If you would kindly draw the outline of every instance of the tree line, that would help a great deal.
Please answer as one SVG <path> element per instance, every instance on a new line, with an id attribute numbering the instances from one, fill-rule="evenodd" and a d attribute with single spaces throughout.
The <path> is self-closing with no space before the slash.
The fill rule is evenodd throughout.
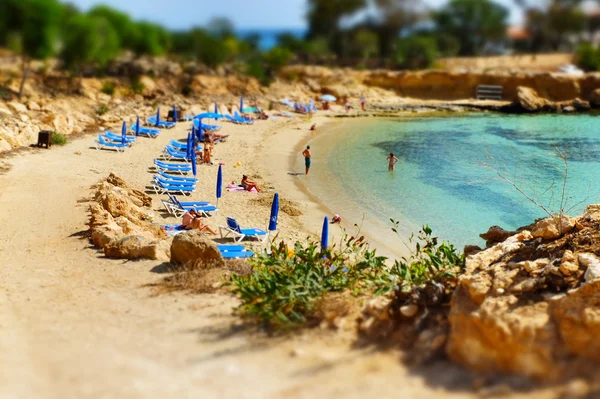
<path id="1" fill-rule="evenodd" d="M 261 51 L 257 34 L 242 38 L 236 36 L 233 25 L 227 19 L 215 19 L 205 26 L 182 31 L 172 31 L 156 23 L 133 20 L 129 15 L 107 6 L 97 6 L 85 12 L 57 0 L 1 0 L 0 5 L 0 46 L 11 49 L 22 57 L 24 83 L 32 60 L 42 60 L 52 57 L 60 58 L 64 68 L 79 77 L 87 70 L 101 70 L 126 51 L 138 56 L 158 56 L 167 54 L 179 60 L 197 62 L 213 68 L 223 64 L 234 65 L 240 72 L 250 74 L 265 82 L 281 67 L 292 61 L 311 63 L 317 62 L 334 63 L 346 62 L 357 67 L 372 65 L 381 67 L 414 69 L 430 67 L 439 56 L 468 56 L 506 52 L 540 52 L 577 49 L 578 58 L 586 69 L 600 69 L 600 52 L 589 41 L 593 33 L 600 29 L 600 17 L 588 16 L 583 9 L 583 0 L 513 0 L 525 16 L 525 34 L 516 38 L 507 37 L 509 10 L 493 0 L 449 0 L 440 8 L 431 10 L 420 0 L 308 0 L 307 22 L 308 28 L 305 38 L 283 33 L 279 36 L 277 46 L 267 51 Z"/>

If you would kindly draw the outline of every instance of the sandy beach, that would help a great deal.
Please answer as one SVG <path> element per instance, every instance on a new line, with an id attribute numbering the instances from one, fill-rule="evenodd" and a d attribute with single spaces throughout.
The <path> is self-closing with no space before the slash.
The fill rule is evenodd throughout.
<path id="1" fill-rule="evenodd" d="M 352 348 L 356 338 L 351 328 L 336 332 L 318 330 L 278 339 L 245 330 L 231 310 L 237 304 L 233 297 L 222 294 L 188 295 L 179 293 L 158 295 L 148 286 L 165 277 L 162 262 L 110 260 L 91 246 L 86 236 L 90 187 L 112 171 L 138 189 L 148 186 L 152 176 L 150 166 L 170 139 L 184 139 L 189 123 L 164 132 L 156 139 L 143 138 L 124 154 L 93 149 L 93 136 L 78 137 L 67 145 L 46 150 L 32 149 L 15 153 L 0 160 L 0 218 L 0 264 L 2 268 L 0 286 L 0 398 L 200 398 L 404 397 L 475 398 L 468 374 L 455 366 L 433 364 L 425 370 L 404 366 L 398 352 Z M 310 124 L 324 125 L 328 118 L 316 117 L 312 121 L 282 118 L 245 126 L 224 123 L 221 133 L 230 135 L 229 140 L 214 147 L 214 163 L 224 162 L 224 182 L 239 181 L 244 173 L 260 183 L 264 193 L 227 192 L 219 202 L 219 213 L 206 221 L 213 228 L 223 224 L 225 216 L 235 216 L 243 226 L 267 228 L 271 195 L 276 191 L 304 214 L 295 218 L 281 211 L 278 231 L 280 239 L 299 240 L 318 235 L 326 209 L 306 196 L 297 184 L 303 165 L 298 150 L 311 137 Z M 199 166 L 200 185 L 190 199 L 214 201 L 217 166 Z M 153 195 L 154 222 L 176 223 L 176 219 L 164 217 L 158 195 Z M 550 392 L 540 393 L 534 397 L 553 397 Z M 340 235 L 340 229 L 334 229 L 334 241 Z"/>

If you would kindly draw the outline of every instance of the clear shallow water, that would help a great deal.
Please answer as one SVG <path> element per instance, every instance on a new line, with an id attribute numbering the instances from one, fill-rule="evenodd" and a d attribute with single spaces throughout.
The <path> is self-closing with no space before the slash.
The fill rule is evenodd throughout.
<path id="1" fill-rule="evenodd" d="M 494 167 L 554 212 L 560 208 L 563 172 L 562 160 L 556 154 L 555 145 L 567 156 L 569 170 L 567 192 L 570 197 L 566 209 L 581 201 L 586 201 L 569 212 L 576 215 L 588 203 L 598 202 L 600 190 L 600 124 L 597 116 L 546 115 L 526 116 L 470 115 L 458 117 L 436 117 L 350 122 L 316 138 L 310 143 L 315 157 L 314 167 L 317 177 L 306 186 L 332 210 L 359 224 L 364 216 L 366 230 L 377 238 L 391 235 L 389 218 L 400 220 L 400 228 L 407 234 L 428 223 L 437 235 L 458 245 L 482 243 L 478 236 L 494 224 L 510 229 L 531 223 L 534 219 L 545 216 L 544 211 L 527 200 L 486 166 Z M 388 171 L 386 157 L 391 151 L 400 159 L 393 174 Z"/>

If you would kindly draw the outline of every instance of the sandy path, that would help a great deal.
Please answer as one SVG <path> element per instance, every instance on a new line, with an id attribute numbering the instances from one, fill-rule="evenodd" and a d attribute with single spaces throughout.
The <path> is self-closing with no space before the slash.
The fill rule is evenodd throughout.
<path id="1" fill-rule="evenodd" d="M 29 152 L 10 159 L 13 169 L 0 178 L 0 398 L 201 398 L 392 397 L 415 398 L 428 397 L 457 398 L 466 396 L 460 390 L 448 392 L 444 387 L 453 386 L 461 373 L 455 369 L 447 370 L 436 386 L 429 385 L 437 371 L 425 375 L 413 374 L 401 365 L 396 354 L 351 350 L 352 338 L 341 334 L 293 337 L 265 342 L 235 327 L 236 318 L 230 315 L 236 301 L 225 295 L 184 296 L 172 295 L 152 296 L 151 289 L 142 287 L 161 278 L 155 271 L 160 263 L 153 261 L 127 262 L 107 259 L 90 247 L 87 239 L 81 237 L 87 221 L 86 204 L 77 201 L 89 195 L 89 187 L 112 170 L 136 186 L 149 182 L 148 166 L 170 138 L 181 138 L 185 133 L 182 127 L 164 134 L 156 140 L 145 139 L 124 154 L 89 149 L 92 138 L 82 138 L 64 147 Z M 230 141 L 217 146 L 216 155 L 227 165 L 226 179 L 236 177 L 242 171 L 229 169 L 238 159 L 244 164 L 243 172 L 253 172 L 251 165 L 265 157 L 262 136 L 274 125 L 250 128 L 225 125 L 224 132 L 233 134 Z M 231 193 L 220 204 L 222 213 L 236 213 L 245 224 L 268 219 L 268 209 L 248 207 L 249 193 Z M 213 198 L 215 167 L 200 167 L 200 178 L 208 181 L 196 197 Z M 292 228 L 299 223 L 283 216 L 282 227 L 291 230 L 289 238 L 306 235 Z M 289 356 L 292 349 L 301 349 L 301 356 Z M 159 202 L 154 203 L 158 216 Z"/>

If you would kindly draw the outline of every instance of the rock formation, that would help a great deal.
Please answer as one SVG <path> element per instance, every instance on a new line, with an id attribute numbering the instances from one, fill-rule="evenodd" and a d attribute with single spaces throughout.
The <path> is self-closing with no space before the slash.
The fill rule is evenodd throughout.
<path id="1" fill-rule="evenodd" d="M 197 230 L 181 233 L 174 237 L 171 247 L 171 263 L 181 265 L 193 264 L 194 266 L 200 268 L 217 268 L 224 267 L 225 263 L 215 243 L 207 237 L 204 233 Z"/>
<path id="2" fill-rule="evenodd" d="M 103 249 L 106 257 L 132 259 L 143 258 L 169 260 L 169 245 L 166 233 L 157 225 L 150 223 L 152 199 L 145 194 L 132 188 L 116 175 L 112 174 L 108 178 L 97 185 L 93 200 L 90 206 L 90 223 L 91 239 L 94 245 Z"/>
<path id="3" fill-rule="evenodd" d="M 578 218 L 561 217 L 549 218 L 538 221 L 531 232 L 524 230 L 489 248 L 466 258 L 466 273 L 461 276 L 453 296 L 449 315 L 450 329 L 446 351 L 451 359 L 476 371 L 514 373 L 545 379 L 557 379 L 586 372 L 580 365 L 591 362 L 600 362 L 600 344 L 597 339 L 600 327 L 600 206 L 592 205 Z"/>

